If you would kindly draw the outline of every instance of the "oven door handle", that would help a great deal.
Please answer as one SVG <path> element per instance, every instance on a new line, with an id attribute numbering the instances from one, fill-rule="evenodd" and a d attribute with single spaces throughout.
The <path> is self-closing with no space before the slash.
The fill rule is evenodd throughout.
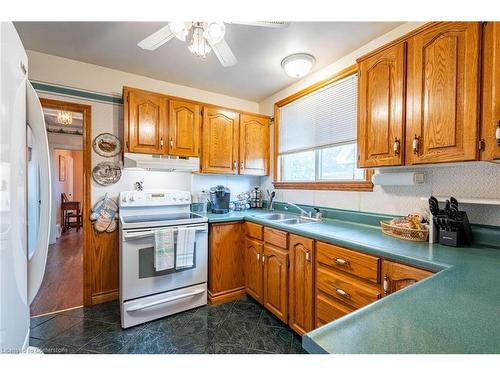
<path id="1" fill-rule="evenodd" d="M 131 240 L 153 236 L 155 232 L 155 230 L 146 230 L 148 231 L 133 232 L 129 234 L 125 231 L 123 235 L 123 240 L 128 241 L 126 240 Z M 199 227 L 187 227 L 190 228 L 194 228 L 197 232 L 201 231 L 203 233 L 207 233 L 208 231 L 206 227 L 205 226 L 201 226 Z M 178 231 L 177 227 L 176 229 L 173 229 L 174 233 Z"/>
<path id="2" fill-rule="evenodd" d="M 205 289 L 197 289 L 193 291 L 193 292 L 181 294 L 179 295 L 170 297 L 160 300 L 144 304 L 140 304 L 132 306 L 131 307 L 126 309 L 127 312 L 132 312 L 144 309 L 149 308 L 162 304 L 194 296 L 201 294 L 205 292 Z"/>

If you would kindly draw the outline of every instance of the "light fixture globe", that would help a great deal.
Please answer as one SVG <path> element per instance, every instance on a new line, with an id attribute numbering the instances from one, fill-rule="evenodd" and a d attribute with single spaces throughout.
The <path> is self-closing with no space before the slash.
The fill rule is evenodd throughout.
<path id="1" fill-rule="evenodd" d="M 293 54 L 286 57 L 282 60 L 281 65 L 286 74 L 291 77 L 295 78 L 299 78 L 303 77 L 309 73 L 316 61 L 313 55 L 305 53 L 296 53 L 298 54 Z"/>
<path id="2" fill-rule="evenodd" d="M 225 26 L 223 22 L 208 22 L 206 25 L 204 32 L 204 36 L 210 44 L 216 44 L 220 42 L 224 37 L 225 33 Z"/>

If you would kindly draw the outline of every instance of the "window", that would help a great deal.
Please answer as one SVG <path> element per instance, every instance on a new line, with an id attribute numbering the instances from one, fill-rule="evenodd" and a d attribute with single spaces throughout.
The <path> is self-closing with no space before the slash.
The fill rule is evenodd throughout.
<path id="1" fill-rule="evenodd" d="M 275 136 L 276 140 L 274 185 L 278 188 L 357 190 L 372 190 L 372 185 L 370 181 L 371 173 L 356 167 L 357 153 L 356 133 L 357 123 L 357 67 L 353 67 L 322 83 L 315 85 L 275 104 Z"/>

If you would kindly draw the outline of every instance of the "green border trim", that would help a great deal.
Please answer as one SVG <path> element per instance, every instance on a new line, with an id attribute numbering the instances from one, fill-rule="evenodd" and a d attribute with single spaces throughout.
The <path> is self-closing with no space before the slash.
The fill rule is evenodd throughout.
<path id="1" fill-rule="evenodd" d="M 78 90 L 76 89 L 52 85 L 44 83 L 30 81 L 35 89 L 36 90 L 76 97 L 98 101 L 107 103 L 116 104 L 123 104 L 123 99 L 118 97 L 101 94 Z"/>

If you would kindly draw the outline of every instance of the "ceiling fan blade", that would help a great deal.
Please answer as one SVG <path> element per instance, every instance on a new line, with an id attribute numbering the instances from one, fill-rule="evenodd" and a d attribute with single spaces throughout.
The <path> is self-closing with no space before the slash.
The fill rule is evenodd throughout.
<path id="1" fill-rule="evenodd" d="M 154 33 L 144 39 L 137 44 L 140 48 L 148 50 L 154 50 L 156 49 L 168 41 L 174 38 L 176 36 L 171 31 L 168 24 Z"/>
<path id="2" fill-rule="evenodd" d="M 241 21 L 232 21 L 226 23 L 234 24 L 252 26 L 262 27 L 279 28 L 284 28 L 289 26 L 290 22 L 276 21 L 247 21 L 249 22 Z"/>
<path id="3" fill-rule="evenodd" d="M 211 45 L 212 49 L 222 65 L 225 67 L 229 67 L 233 66 L 237 64 L 237 60 L 229 46 L 223 38 L 220 42 Z"/>

